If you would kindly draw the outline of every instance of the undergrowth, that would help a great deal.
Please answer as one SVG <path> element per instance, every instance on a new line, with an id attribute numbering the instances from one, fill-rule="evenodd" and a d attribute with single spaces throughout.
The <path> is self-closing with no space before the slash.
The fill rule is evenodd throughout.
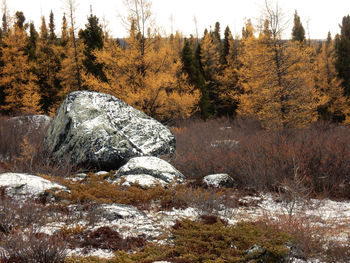
<path id="1" fill-rule="evenodd" d="M 338 198 L 348 198 L 350 194 L 350 134 L 348 126 L 340 126 L 328 123 L 317 123 L 303 129 L 284 129 L 276 131 L 267 131 L 261 128 L 257 122 L 238 119 L 234 120 L 222 119 L 205 121 L 199 120 L 184 121 L 173 128 L 177 143 L 177 150 L 175 155 L 167 159 L 188 178 L 199 180 L 208 174 L 221 173 L 228 173 L 234 180 L 237 188 L 243 189 L 247 188 L 259 191 L 278 191 L 285 185 L 292 186 L 295 181 L 299 181 L 301 186 L 314 196 Z"/>
<path id="2" fill-rule="evenodd" d="M 57 178 L 58 182 L 68 187 L 71 192 L 59 192 L 56 196 L 57 199 L 67 200 L 74 204 L 94 203 L 105 204 L 115 203 L 133 205 L 141 209 L 150 209 L 153 205 L 159 209 L 165 209 L 195 207 L 205 212 L 210 213 L 221 210 L 222 205 L 226 205 L 226 207 L 233 207 L 237 205 L 236 199 L 232 195 L 232 189 L 208 189 L 187 185 L 170 185 L 166 187 L 159 185 L 149 188 L 143 188 L 136 184 L 129 186 L 123 186 L 123 181 L 116 183 L 111 183 L 108 177 L 112 175 L 97 175 L 90 173 L 86 178 L 80 181 L 74 181 L 67 179 L 63 179 Z"/>
<path id="3" fill-rule="evenodd" d="M 119 263 L 123 262 L 128 263 L 134 262 L 143 263 L 150 263 L 154 261 L 166 260 L 172 262 L 194 263 L 209 262 L 249 262 L 253 263 L 262 262 L 276 262 L 284 258 L 290 252 L 286 245 L 287 241 L 292 241 L 293 237 L 284 232 L 254 222 L 242 223 L 233 226 L 229 226 L 224 222 L 214 217 L 209 221 L 207 217 L 199 221 L 193 221 L 185 219 L 178 222 L 171 230 L 173 241 L 173 245 L 149 245 L 145 248 L 129 254 L 122 251 L 117 251 L 113 259 L 102 261 L 108 263 Z M 66 263 L 76 262 L 83 263 L 101 262 L 94 258 L 69 258 Z M 255 246 L 261 248 L 258 251 L 248 250 Z"/>

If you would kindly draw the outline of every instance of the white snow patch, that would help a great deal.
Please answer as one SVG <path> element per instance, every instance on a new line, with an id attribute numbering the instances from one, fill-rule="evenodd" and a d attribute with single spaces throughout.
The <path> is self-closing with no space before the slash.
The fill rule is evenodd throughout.
<path id="1" fill-rule="evenodd" d="M 51 223 L 50 223 L 40 227 L 39 230 L 40 233 L 44 233 L 48 235 L 52 235 L 56 232 L 61 230 L 62 228 L 63 227 L 67 225 L 63 222 L 53 222 Z"/>
<path id="2" fill-rule="evenodd" d="M 125 182 L 121 185 L 126 186 L 130 186 L 136 183 L 137 183 L 142 187 L 153 187 L 160 184 L 161 185 L 163 186 L 167 184 L 165 181 L 158 179 L 157 179 L 150 175 L 146 174 L 138 174 L 132 175 L 133 174 L 129 175 L 122 176 L 115 180 L 115 182 L 119 183 L 120 181 L 125 180 Z"/>
<path id="3" fill-rule="evenodd" d="M 94 174 L 99 176 L 100 175 L 106 175 L 110 173 L 106 171 L 98 171 L 100 172 L 97 172 Z"/>
<path id="4" fill-rule="evenodd" d="M 136 167 L 141 167 L 144 169 L 152 170 L 156 170 L 160 172 L 165 172 L 169 173 L 178 172 L 174 167 L 167 162 L 163 160 L 156 157 L 152 157 L 144 156 L 142 157 L 137 157 L 133 158 L 125 165 L 121 168 L 121 171 L 126 172 Z"/>
<path id="5" fill-rule="evenodd" d="M 215 140 L 210 143 L 210 146 L 214 148 L 217 147 L 222 146 L 226 146 L 230 148 L 231 148 L 238 145 L 239 143 L 239 141 L 235 140 Z"/>
<path id="6" fill-rule="evenodd" d="M 167 162 L 161 159 L 156 157 L 143 156 L 141 157 L 136 157 L 131 159 L 123 166 L 117 171 L 116 176 L 119 177 L 126 175 L 137 173 L 142 170 L 141 175 L 147 174 L 154 178 L 158 179 L 159 178 L 166 183 L 173 181 L 183 181 L 184 177 L 177 169 Z M 146 181 L 150 183 L 155 180 L 148 177 L 146 177 Z M 130 181 L 132 179 L 137 177 L 131 177 Z"/>
<path id="7" fill-rule="evenodd" d="M 315 259 L 310 259 L 306 260 L 295 258 L 291 258 L 289 262 L 292 263 L 324 263 L 320 261 L 321 260 Z"/>

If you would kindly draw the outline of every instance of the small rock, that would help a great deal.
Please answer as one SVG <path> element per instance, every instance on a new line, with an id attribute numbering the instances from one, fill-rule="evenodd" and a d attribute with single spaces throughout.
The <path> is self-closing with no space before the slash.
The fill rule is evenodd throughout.
<path id="1" fill-rule="evenodd" d="M 139 218 L 141 217 L 145 219 L 146 215 L 135 207 L 130 205 L 118 204 L 112 204 L 110 205 L 103 205 L 102 207 L 103 213 L 103 217 L 110 221 L 121 219 L 135 218 Z"/>
<path id="2" fill-rule="evenodd" d="M 117 180 L 115 181 L 125 180 L 125 185 L 129 185 L 133 184 L 137 181 L 141 186 L 146 187 L 151 187 L 157 184 L 165 185 L 173 182 L 175 183 L 179 183 L 183 182 L 185 178 L 183 174 L 182 174 L 169 163 L 159 158 L 155 157 L 136 157 L 129 160 L 129 162 L 120 168 L 115 175 Z"/>
<path id="3" fill-rule="evenodd" d="M 234 180 L 227 174 L 211 174 L 213 175 L 208 175 L 203 178 L 203 183 L 210 187 L 225 187 L 229 188 L 234 186 Z"/>
<path id="4" fill-rule="evenodd" d="M 12 194 L 36 195 L 44 194 L 46 190 L 62 190 L 67 191 L 69 190 L 65 187 L 56 183 L 54 183 L 41 177 L 33 175 L 18 173 L 4 173 L 0 175 L 0 186 L 6 187 L 7 193 Z"/>
<path id="5" fill-rule="evenodd" d="M 250 258 L 258 258 L 262 256 L 266 253 L 266 249 L 265 249 L 262 247 L 258 245 L 255 245 L 253 246 L 246 251 L 246 254 L 249 255 Z"/>
<path id="6" fill-rule="evenodd" d="M 291 242 L 288 242 L 286 245 L 286 247 L 290 250 L 289 254 L 285 257 L 286 259 L 287 263 L 288 262 L 287 260 L 291 259 L 291 258 L 295 259 L 299 259 L 304 260 L 305 258 L 305 253 L 295 244 Z"/>

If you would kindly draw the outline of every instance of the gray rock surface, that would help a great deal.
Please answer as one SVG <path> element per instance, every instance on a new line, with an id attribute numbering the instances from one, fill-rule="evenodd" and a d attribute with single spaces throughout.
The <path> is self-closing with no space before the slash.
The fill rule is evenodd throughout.
<path id="1" fill-rule="evenodd" d="M 117 171 L 116 175 L 117 181 L 123 179 L 125 180 L 124 184 L 129 185 L 133 184 L 137 181 L 140 186 L 147 187 L 151 187 L 157 184 L 165 185 L 172 182 L 177 183 L 182 183 L 185 179 L 184 175 L 167 162 L 161 159 L 156 157 L 151 157 L 145 156 L 143 157 L 136 157 L 131 159 L 123 166 Z"/>
<path id="2" fill-rule="evenodd" d="M 266 251 L 266 249 L 258 245 L 253 245 L 252 247 L 248 249 L 245 253 L 248 255 L 249 255 L 250 260 L 251 259 L 256 259 L 260 258 L 265 255 Z M 260 262 L 264 262 L 263 260 Z"/>
<path id="3" fill-rule="evenodd" d="M 203 179 L 203 183 L 211 187 L 232 187 L 234 186 L 234 182 L 232 178 L 227 174 L 214 174 L 206 176 Z"/>
<path id="4" fill-rule="evenodd" d="M 142 112 L 130 106 L 111 95 L 102 93 L 83 91 L 71 92 L 61 105 L 54 118 L 50 126 L 45 139 L 46 146 L 51 156 L 58 161 L 69 156 L 73 164 L 82 165 L 87 164 L 94 167 L 102 168 L 107 170 L 116 169 L 127 162 L 130 158 L 138 156 L 158 156 L 175 152 L 175 139 L 171 131 L 157 121 L 148 116 Z"/>
<path id="5" fill-rule="evenodd" d="M 138 218 L 144 218 L 147 216 L 146 215 L 135 207 L 130 205 L 118 204 L 111 204 L 109 205 L 103 205 L 102 207 L 103 213 L 103 217 L 110 221 L 119 220 L 119 219 Z"/>
<path id="6" fill-rule="evenodd" d="M 30 195 L 30 196 L 42 194 L 47 190 L 52 190 L 54 189 L 68 191 L 66 187 L 50 181 L 38 176 L 28 174 L 18 173 L 4 173 L 0 175 L 0 186 L 5 187 L 8 194 L 15 194 Z"/>

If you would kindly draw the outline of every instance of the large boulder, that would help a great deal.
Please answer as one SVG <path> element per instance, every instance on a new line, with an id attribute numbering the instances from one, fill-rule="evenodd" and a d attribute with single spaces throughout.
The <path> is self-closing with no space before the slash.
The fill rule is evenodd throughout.
<path id="1" fill-rule="evenodd" d="M 165 185 L 171 183 L 182 183 L 185 179 L 184 175 L 167 162 L 159 158 L 155 157 L 136 157 L 131 159 L 123 166 L 117 171 L 116 176 L 116 181 L 124 180 L 123 184 L 129 186 L 137 182 L 141 187 L 152 187 L 158 184 Z"/>
<path id="2" fill-rule="evenodd" d="M 142 112 L 130 106 L 111 95 L 102 93 L 83 91 L 71 92 L 60 106 L 48 130 L 45 141 L 49 154 L 56 160 L 60 160 L 69 156 L 72 163 L 78 165 L 89 165 L 93 167 L 108 169 L 117 169 L 131 158 L 138 156 L 158 156 L 175 152 L 175 138 L 170 130 L 154 119 L 148 116 Z"/>

